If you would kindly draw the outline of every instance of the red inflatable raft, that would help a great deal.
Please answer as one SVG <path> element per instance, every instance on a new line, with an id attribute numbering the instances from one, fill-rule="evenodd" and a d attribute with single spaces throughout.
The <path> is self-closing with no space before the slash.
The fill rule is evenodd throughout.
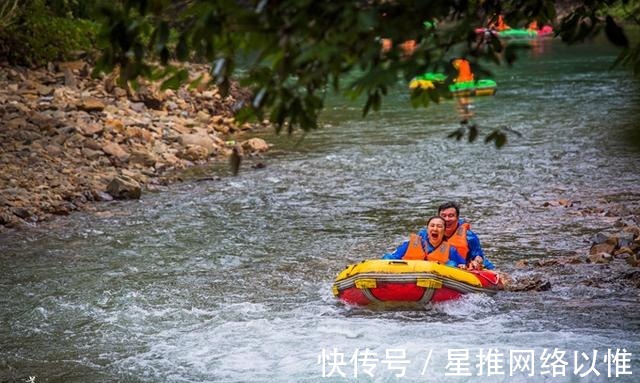
<path id="1" fill-rule="evenodd" d="M 459 298 L 462 294 L 473 293 L 493 294 L 504 288 L 499 274 L 489 270 L 471 271 L 450 267 L 429 261 L 413 260 L 391 260 L 375 259 L 348 266 L 338 275 L 333 285 L 333 292 L 336 297 L 345 303 L 357 305 L 364 305 L 383 302 L 417 302 L 421 303 L 445 301 Z"/>

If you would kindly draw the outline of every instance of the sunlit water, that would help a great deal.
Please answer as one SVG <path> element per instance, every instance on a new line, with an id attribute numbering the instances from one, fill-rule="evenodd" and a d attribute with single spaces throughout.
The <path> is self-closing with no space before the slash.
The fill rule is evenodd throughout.
<path id="1" fill-rule="evenodd" d="M 360 105 L 333 98 L 323 119 L 324 128 L 304 137 L 266 137 L 276 145 L 269 156 L 248 161 L 239 176 L 173 185 L 161 193 L 147 193 L 138 201 L 104 203 L 95 214 L 76 214 L 25 232 L 0 237 L 0 381 L 25 380 L 79 382 L 361 382 L 635 382 L 640 371 L 640 299 L 638 291 L 618 284 L 595 286 L 584 284 L 579 276 L 607 272 L 606 267 L 586 265 L 559 266 L 548 276 L 553 288 L 547 292 L 501 293 L 494 297 L 472 295 L 458 301 L 418 308 L 367 309 L 344 306 L 333 298 L 330 285 L 344 265 L 391 251 L 409 232 L 418 228 L 443 200 L 458 200 L 463 206 L 462 215 L 471 221 L 492 261 L 518 277 L 531 271 L 514 269 L 519 259 L 554 257 L 569 253 L 586 254 L 592 234 L 611 227 L 615 217 L 575 213 L 621 201 L 637 206 L 640 196 L 639 84 L 625 71 L 606 71 L 616 53 L 602 44 L 567 48 L 556 41 L 545 41 L 511 68 L 498 68 L 493 75 L 500 87 L 495 97 L 475 100 L 475 122 L 484 128 L 509 127 L 521 133 L 500 150 L 481 142 L 467 143 L 445 138 L 459 123 L 452 101 L 413 110 L 402 86 L 386 99 L 381 111 L 360 120 Z M 631 374 L 608 378 L 607 349 L 631 352 Z M 510 351 L 534 352 L 534 371 L 511 370 Z M 450 352 L 468 352 L 469 376 L 452 376 Z M 567 364 L 563 376 L 540 359 L 557 348 Z M 500 354 L 490 376 L 487 365 L 479 366 L 479 352 Z M 574 201 L 573 209 L 543 205 L 561 198 Z M 351 356 L 368 348 L 371 360 L 354 364 Z M 255 171 L 247 165 L 259 159 L 267 168 Z M 596 351 L 595 370 L 583 377 Z"/>

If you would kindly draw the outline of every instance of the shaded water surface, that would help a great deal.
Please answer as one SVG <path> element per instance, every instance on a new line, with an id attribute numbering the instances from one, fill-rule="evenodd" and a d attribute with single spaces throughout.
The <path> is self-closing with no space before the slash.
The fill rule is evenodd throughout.
<path id="1" fill-rule="evenodd" d="M 413 309 L 397 308 L 386 310 L 347 307 L 335 301 L 330 290 L 335 275 L 347 264 L 390 251 L 445 200 L 462 202 L 462 215 L 471 221 L 493 263 L 518 277 L 530 271 L 514 269 L 516 260 L 586 253 L 592 234 L 610 227 L 616 218 L 602 213 L 613 209 L 624 217 L 640 200 L 639 86 L 623 71 L 606 71 L 616 53 L 599 44 L 567 48 L 554 41 L 544 41 L 513 68 L 498 68 L 494 74 L 500 88 L 496 96 L 474 102 L 475 121 L 485 128 L 507 126 L 519 131 L 501 151 L 477 141 L 471 144 L 445 138 L 459 124 L 452 101 L 418 110 L 411 109 L 403 87 L 386 99 L 383 110 L 361 121 L 359 106 L 332 99 L 320 130 L 309 134 L 301 142 L 285 137 L 266 137 L 276 144 L 261 170 L 246 169 L 238 176 L 171 186 L 163 193 L 146 193 L 141 200 L 101 204 L 92 214 L 75 214 L 27 232 L 0 236 L 0 381 L 22 381 L 33 375 L 37 381 L 94 382 L 320 382 L 324 381 L 493 382 L 635 382 L 640 371 L 640 295 L 623 283 L 597 285 L 583 283 L 585 275 L 610 273 L 608 268 L 583 264 L 550 268 L 551 291 L 532 293 L 501 293 L 494 297 L 468 296 L 459 301 Z M 608 378 L 607 350 L 629 352 L 632 374 Z M 534 352 L 534 371 L 510 370 L 510 354 L 514 350 Z M 468 353 L 469 375 L 452 376 L 451 350 Z M 479 353 L 502 354 L 503 368 L 479 366 Z M 560 198 L 575 201 L 572 208 L 543 206 Z M 371 359 L 354 363 L 351 356 L 368 348 Z"/>

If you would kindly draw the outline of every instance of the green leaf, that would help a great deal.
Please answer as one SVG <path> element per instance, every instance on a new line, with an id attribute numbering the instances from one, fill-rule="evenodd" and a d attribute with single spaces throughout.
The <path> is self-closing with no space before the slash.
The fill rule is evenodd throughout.
<path id="1" fill-rule="evenodd" d="M 475 141 L 477 139 L 478 135 L 478 127 L 474 124 L 468 127 L 469 135 L 468 140 L 470 143 Z"/>
<path id="2" fill-rule="evenodd" d="M 458 141 L 460 141 L 464 136 L 466 130 L 464 127 L 460 127 L 462 128 L 459 128 L 448 135 L 447 134 L 447 138 L 454 138 Z"/>
<path id="3" fill-rule="evenodd" d="M 188 58 L 189 54 L 189 48 L 187 42 L 187 38 L 185 35 L 181 35 L 178 42 L 176 46 L 176 58 L 181 61 L 185 61 Z"/>
<path id="4" fill-rule="evenodd" d="M 172 89 L 176 89 L 180 87 L 188 78 L 188 71 L 185 69 L 183 69 L 178 71 L 172 76 L 161 84 L 161 90 Z"/>
<path id="5" fill-rule="evenodd" d="M 617 25 L 611 16 L 607 14 L 605 21 L 605 32 L 610 42 L 617 46 L 625 48 L 629 46 L 629 41 L 624 32 L 623 28 Z"/>
<path id="6" fill-rule="evenodd" d="M 488 142 L 494 141 L 495 146 L 499 149 L 500 148 L 506 144 L 507 140 L 507 138 L 505 134 L 499 130 L 496 129 L 485 138 L 485 143 L 490 143 Z"/>

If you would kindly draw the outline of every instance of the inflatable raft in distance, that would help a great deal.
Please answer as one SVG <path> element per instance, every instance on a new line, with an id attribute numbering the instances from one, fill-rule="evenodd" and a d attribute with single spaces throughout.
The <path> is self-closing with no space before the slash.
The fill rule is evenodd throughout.
<path id="1" fill-rule="evenodd" d="M 493 33 L 501 38 L 508 39 L 533 39 L 546 36 L 551 36 L 553 33 L 553 29 L 550 25 L 546 25 L 539 29 L 535 29 L 513 28 L 507 29 L 500 31 L 493 30 L 489 28 L 476 28 L 475 31 L 478 34 L 489 34 Z"/>
<path id="2" fill-rule="evenodd" d="M 490 270 L 468 271 L 439 264 L 435 262 L 418 260 L 394 260 L 374 259 L 347 266 L 337 277 L 333 285 L 333 292 L 336 297 L 347 304 L 362 305 L 385 302 L 406 302 L 423 303 L 444 301 L 458 298 L 467 293 L 483 293 L 492 295 L 504 288 L 503 284 L 498 274 Z"/>
<path id="3" fill-rule="evenodd" d="M 497 83 L 493 80 L 489 79 L 480 79 L 482 80 L 477 80 L 461 82 L 455 82 L 449 85 L 448 89 L 454 97 L 487 96 L 495 95 L 497 87 Z M 443 74 L 439 73 L 428 72 L 413 78 L 409 84 L 409 88 L 412 89 L 420 88 L 425 90 L 430 89 L 435 89 L 436 84 L 444 84 L 447 77 Z"/>

